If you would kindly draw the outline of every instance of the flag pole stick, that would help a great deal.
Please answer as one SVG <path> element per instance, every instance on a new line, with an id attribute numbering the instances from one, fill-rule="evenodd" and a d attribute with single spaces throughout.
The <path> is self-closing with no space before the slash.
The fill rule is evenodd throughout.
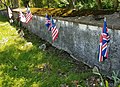
<path id="1" fill-rule="evenodd" d="M 20 19 L 19 15 L 20 13 L 18 15 L 19 20 L 18 24 L 19 30 L 20 28 Z M 20 8 L 19 11 L 20 12 Z"/>
<path id="2" fill-rule="evenodd" d="M 18 31 L 20 27 L 20 18 L 18 13 Z M 18 7 L 19 12 L 20 12 L 20 8 Z"/>
<path id="3" fill-rule="evenodd" d="M 52 22 L 53 18 L 52 20 L 52 14 L 50 18 L 51 24 Z M 49 30 L 51 30 L 51 38 L 52 36 L 52 29 Z M 55 42 L 52 40 L 51 43 L 52 44 Z M 50 27 L 52 28 L 52 26 Z M 48 16 L 49 16 L 49 15 L 48 14 Z"/>

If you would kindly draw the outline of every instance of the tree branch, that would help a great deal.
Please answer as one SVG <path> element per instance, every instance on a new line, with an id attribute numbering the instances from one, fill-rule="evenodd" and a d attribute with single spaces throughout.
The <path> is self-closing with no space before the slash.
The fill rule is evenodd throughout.
<path id="1" fill-rule="evenodd" d="M 7 9 L 7 5 L 6 4 L 1 1 L 3 0 L 0 0 L 0 1 Z"/>

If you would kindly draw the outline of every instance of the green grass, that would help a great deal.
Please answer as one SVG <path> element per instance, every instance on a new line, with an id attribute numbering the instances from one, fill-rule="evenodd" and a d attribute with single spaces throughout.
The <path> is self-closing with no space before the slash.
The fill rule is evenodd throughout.
<path id="1" fill-rule="evenodd" d="M 42 40 L 33 34 L 27 31 L 29 30 L 26 29 L 24 30 L 25 34 L 25 38 L 20 38 L 17 32 L 17 28 L 14 27 L 10 25 L 7 21 L 7 19 L 2 16 L 0 16 L 0 87 L 61 87 L 62 83 L 63 84 L 69 85 L 69 87 L 75 87 L 75 85 L 73 82 L 74 80 L 78 81 L 79 85 L 82 85 L 79 87 L 85 87 L 86 85 L 86 79 L 93 75 L 90 69 L 86 69 L 83 67 L 88 67 L 83 65 L 85 64 L 79 63 L 81 64 L 76 64 L 76 61 L 70 58 L 69 54 L 68 54 L 63 51 L 57 49 L 53 47 L 48 43 L 47 44 L 47 49 L 44 51 L 40 50 L 38 47 L 46 41 Z"/>

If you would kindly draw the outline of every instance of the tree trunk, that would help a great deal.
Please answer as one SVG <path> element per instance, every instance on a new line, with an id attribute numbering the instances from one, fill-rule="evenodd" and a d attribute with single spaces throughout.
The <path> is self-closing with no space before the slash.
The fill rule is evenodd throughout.
<path id="1" fill-rule="evenodd" d="M 69 3 L 67 7 L 68 8 L 74 8 L 73 1 L 74 0 L 68 0 L 68 4 Z"/>
<path id="2" fill-rule="evenodd" d="M 101 0 L 96 0 L 96 2 L 98 9 L 102 9 L 102 5 Z"/>
<path id="3" fill-rule="evenodd" d="M 118 0 L 113 0 L 113 7 L 115 11 L 117 11 L 118 5 L 118 3 L 119 5 Z"/>
<path id="4" fill-rule="evenodd" d="M 5 0 L 4 1 L 4 2 L 1 0 L 0 1 L 5 7 L 7 10 L 7 5 L 5 1 Z"/>
<path id="5" fill-rule="evenodd" d="M 14 0 L 14 8 L 19 7 L 18 2 L 18 0 Z"/>
<path id="6" fill-rule="evenodd" d="M 49 0 L 47 0 L 47 4 L 48 8 L 50 7 L 49 2 Z"/>

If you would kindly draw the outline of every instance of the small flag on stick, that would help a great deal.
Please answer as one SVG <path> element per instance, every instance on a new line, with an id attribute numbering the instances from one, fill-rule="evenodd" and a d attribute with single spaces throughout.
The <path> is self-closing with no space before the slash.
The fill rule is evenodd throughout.
<path id="1" fill-rule="evenodd" d="M 46 18 L 45 23 L 46 27 L 47 25 L 48 31 L 51 31 L 52 26 L 51 19 L 46 13 Z"/>
<path id="2" fill-rule="evenodd" d="M 26 23 L 27 23 L 31 20 L 33 15 L 32 14 L 29 7 L 27 5 L 27 9 L 26 18 Z"/>
<path id="3" fill-rule="evenodd" d="M 9 7 L 8 5 L 8 14 L 9 18 L 12 18 L 12 12 L 10 8 Z"/>
<path id="4" fill-rule="evenodd" d="M 23 11 L 19 11 L 19 17 L 21 22 L 26 22 L 26 19 L 23 13 L 21 12 Z"/>
<path id="5" fill-rule="evenodd" d="M 99 58 L 99 62 L 101 62 L 108 58 L 108 43 L 110 40 L 110 38 L 108 34 L 108 30 L 106 20 L 106 18 L 104 18 L 104 24 L 101 35 L 100 36 L 100 41 L 99 48 L 99 52 L 98 56 Z"/>
<path id="6" fill-rule="evenodd" d="M 52 42 L 54 42 L 58 37 L 59 30 L 57 28 L 55 24 L 53 18 L 52 21 L 52 29 L 51 27 L 52 35 Z"/>

